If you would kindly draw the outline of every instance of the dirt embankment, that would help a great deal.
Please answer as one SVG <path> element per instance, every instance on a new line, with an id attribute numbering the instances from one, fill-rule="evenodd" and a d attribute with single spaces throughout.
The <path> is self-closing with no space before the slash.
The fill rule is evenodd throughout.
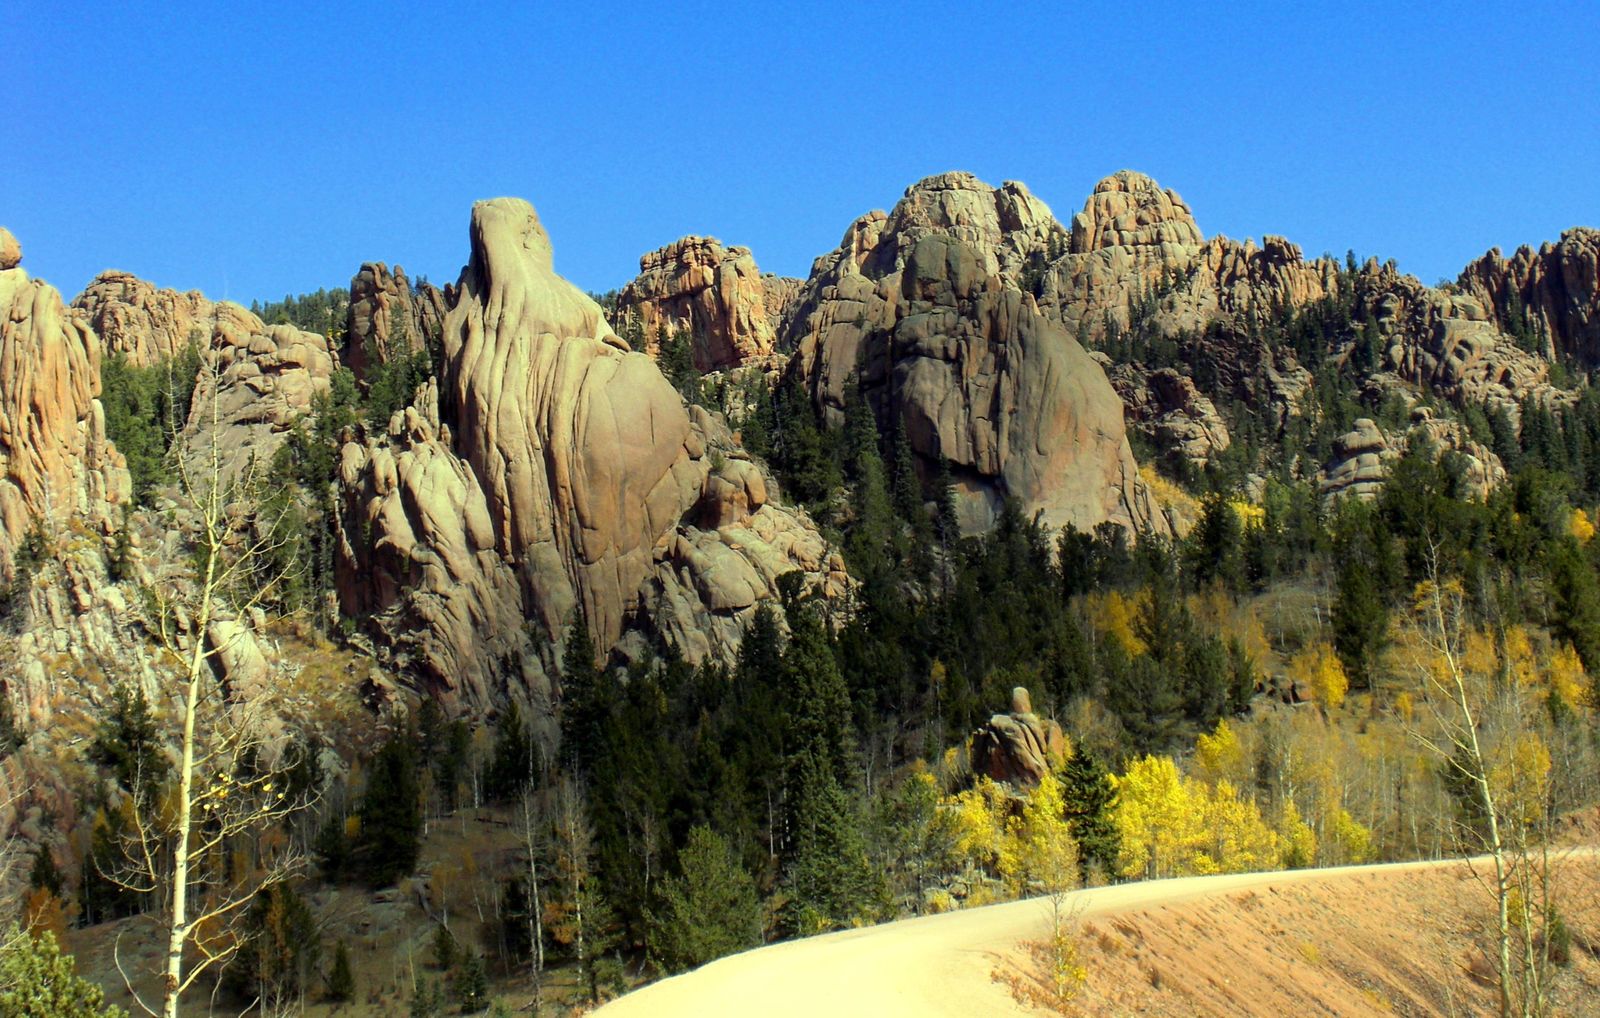
<path id="1" fill-rule="evenodd" d="M 1089 973 L 1068 1014 L 1157 1016 L 1476 1015 L 1494 1011 L 1489 939 L 1494 899 L 1466 864 L 1448 862 L 1159 881 L 1084 891 L 1072 895 L 1080 960 Z M 1040 975 L 1027 944 L 1049 934 L 1050 909 L 1034 899 L 779 944 L 721 960 L 692 973 L 655 984 L 601 1009 L 606 1018 L 724 1015 L 799 1016 L 963 1016 L 1049 1013 L 1017 1003 L 1006 983 Z M 1560 973 L 1552 998 L 1554 1014 L 1600 1014 L 1600 941 L 1600 857 L 1583 851 L 1557 863 L 1555 900 L 1573 935 L 1572 965 Z"/>

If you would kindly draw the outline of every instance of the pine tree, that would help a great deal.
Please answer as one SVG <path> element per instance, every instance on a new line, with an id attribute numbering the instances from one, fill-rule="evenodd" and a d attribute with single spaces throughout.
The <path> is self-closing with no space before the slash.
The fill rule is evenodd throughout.
<path id="1" fill-rule="evenodd" d="M 452 981 L 454 994 L 462 1014 L 475 1014 L 484 1010 L 487 1005 L 488 982 L 487 973 L 483 956 L 476 952 L 469 952 L 463 960 Z"/>
<path id="2" fill-rule="evenodd" d="M 810 935 L 872 917 L 882 893 L 869 859 L 855 808 L 834 775 L 819 761 L 807 757 L 795 786 L 796 801 L 791 825 L 792 853 L 782 879 L 787 898 L 782 923 L 791 934 Z"/>
<path id="3" fill-rule="evenodd" d="M 36 937 L 13 929 L 0 929 L 0 1015 L 33 1018 L 126 1018 L 124 1010 L 104 1004 L 104 995 L 98 986 L 76 974 L 73 956 L 62 954 L 53 934 L 48 932 Z"/>
<path id="4" fill-rule="evenodd" d="M 595 650 L 585 618 L 579 609 L 569 631 L 561 665 L 561 730 L 563 759 L 570 761 L 579 775 L 588 775 L 605 742 L 607 725 L 611 708 L 608 674 L 595 664 Z"/>
<path id="5" fill-rule="evenodd" d="M 422 822 L 418 777 L 413 740 L 407 732 L 393 734 L 383 745 L 369 764 L 367 784 L 360 810 L 360 829 L 354 847 L 356 861 L 367 881 L 374 887 L 390 886 L 414 870 L 419 853 Z"/>
<path id="6" fill-rule="evenodd" d="M 336 1002 L 347 1002 L 353 999 L 355 992 L 355 981 L 345 941 L 341 940 L 337 943 L 333 965 L 327 982 L 327 995 L 330 1000 Z"/>
<path id="7" fill-rule="evenodd" d="M 1116 873 L 1120 851 L 1120 835 L 1115 822 L 1116 791 L 1110 775 L 1093 752 L 1079 748 L 1066 763 L 1063 773 L 1063 795 L 1069 828 L 1079 847 L 1080 880 L 1088 882 L 1092 863 L 1108 878 Z"/>
<path id="8" fill-rule="evenodd" d="M 669 971 L 676 972 L 696 967 L 720 957 L 756 946 L 761 942 L 763 915 L 754 882 L 724 838 L 702 824 L 691 829 L 679 858 L 680 875 L 668 880 L 662 888 L 662 907 L 653 928 L 652 951 Z"/>

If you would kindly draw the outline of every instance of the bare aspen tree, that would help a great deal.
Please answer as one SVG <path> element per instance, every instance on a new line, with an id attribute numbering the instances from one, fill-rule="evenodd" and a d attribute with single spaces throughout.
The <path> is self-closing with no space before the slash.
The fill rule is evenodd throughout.
<path id="1" fill-rule="evenodd" d="M 1543 770 L 1524 759 L 1540 745 L 1525 716 L 1519 691 L 1510 680 L 1504 655 L 1496 662 L 1475 661 L 1468 645 L 1473 632 L 1462 582 L 1440 576 L 1436 552 L 1429 555 L 1430 577 L 1417 588 L 1413 608 L 1421 648 L 1415 665 L 1423 678 L 1427 725 L 1412 725 L 1409 733 L 1441 760 L 1448 778 L 1467 791 L 1473 811 L 1465 819 L 1441 818 L 1444 825 L 1452 826 L 1473 870 L 1493 897 L 1498 1009 L 1501 1017 L 1542 1015 L 1546 1008 L 1546 966 L 1539 943 L 1548 908 L 1549 860 L 1541 841 L 1545 804 L 1542 789 L 1535 787 L 1548 771 L 1548 755 Z M 1482 873 L 1470 857 L 1477 852 L 1488 857 L 1491 873 Z"/>
<path id="2" fill-rule="evenodd" d="M 180 504 L 192 520 L 194 553 L 189 563 L 169 564 L 148 588 L 145 625 L 155 644 L 157 669 L 172 679 L 154 703 L 167 712 L 177 750 L 176 787 L 159 791 L 154 802 L 135 794 L 121 864 L 105 876 L 127 889 L 160 896 L 161 911 L 149 917 L 163 927 L 160 1004 L 143 999 L 124 961 L 119 938 L 114 955 L 120 975 L 138 1007 L 148 1014 L 176 1018 L 183 996 L 203 974 L 229 961 L 240 947 L 240 925 L 257 893 L 294 876 L 304 863 L 303 852 L 288 838 L 261 840 L 309 801 L 291 796 L 285 783 L 289 761 L 280 736 L 282 718 L 269 690 L 229 688 L 224 663 L 256 648 L 251 621 L 281 590 L 292 569 L 273 567 L 273 557 L 288 541 L 275 521 L 255 521 L 248 502 L 261 491 L 264 469 L 254 458 L 230 478 L 219 444 L 219 371 L 215 356 L 207 356 L 201 382 L 208 401 L 209 431 L 202 454 L 188 459 L 175 441 L 173 459 Z M 256 856 L 243 865 L 233 852 L 249 846 Z"/>
<path id="3" fill-rule="evenodd" d="M 528 868 L 528 923 L 530 940 L 531 1012 L 536 1018 L 542 1013 L 543 1001 L 544 938 L 542 893 L 540 888 L 541 864 L 546 852 L 545 818 L 539 799 L 539 791 L 531 781 L 523 790 L 518 810 L 518 816 Z"/>

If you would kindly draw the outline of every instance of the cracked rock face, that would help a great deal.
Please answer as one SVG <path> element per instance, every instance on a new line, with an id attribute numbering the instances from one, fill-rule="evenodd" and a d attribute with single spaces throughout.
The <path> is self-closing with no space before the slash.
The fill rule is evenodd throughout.
<path id="1" fill-rule="evenodd" d="M 848 389 L 857 384 L 884 426 L 897 415 L 927 477 L 943 456 L 952 465 L 963 529 L 973 533 L 990 527 L 1004 498 L 1013 497 L 1051 529 L 1070 523 L 1084 530 L 1109 520 L 1133 529 L 1146 524 L 1165 531 L 1167 521 L 1153 512 L 1126 440 L 1121 403 L 1102 370 L 1060 323 L 1040 312 L 1033 297 L 1008 284 L 1002 273 L 1020 268 L 1039 245 L 1065 247 L 1067 236 L 1046 207 L 1018 184 L 993 189 L 967 174 L 945 174 L 914 185 L 890 214 L 870 213 L 853 224 L 838 249 L 818 260 L 798 302 L 789 334 L 798 351 L 790 370 L 799 372 L 821 411 L 835 424 L 841 423 Z"/>
<path id="2" fill-rule="evenodd" d="M 656 355 L 659 335 L 680 331 L 692 337 L 694 366 L 700 371 L 723 371 L 766 358 L 774 352 L 777 326 L 786 305 L 798 288 L 798 281 L 760 273 L 749 248 L 724 246 L 714 238 L 689 236 L 641 257 L 639 275 L 623 289 L 617 300 L 617 322 L 630 321 L 639 328 L 644 351 Z"/>
<path id="3" fill-rule="evenodd" d="M 365 379 L 375 363 L 386 362 L 415 353 L 440 336 L 449 299 L 443 291 L 426 282 L 413 286 L 400 265 L 391 270 L 382 262 L 364 264 L 351 282 L 343 362 L 360 379 Z"/>
<path id="4" fill-rule="evenodd" d="M 56 288 L 30 277 L 20 265 L 20 247 L 8 231 L 0 230 L 0 260 L 13 263 L 0 271 L 0 575 L 9 575 L 14 551 L 37 517 L 57 527 L 72 517 L 84 518 L 107 534 L 114 525 L 115 509 L 130 497 L 130 483 L 123 458 L 106 438 L 100 396 L 101 342 L 84 315 L 65 306 Z"/>
<path id="5" fill-rule="evenodd" d="M 1479 299 L 1501 329 L 1511 331 L 1513 297 L 1530 323 L 1541 324 L 1555 352 L 1580 359 L 1591 366 L 1600 363 L 1600 230 L 1581 227 L 1566 231 L 1557 243 L 1545 243 L 1536 251 L 1527 245 L 1519 248 L 1508 260 L 1495 248 L 1464 269 L 1459 280 L 1460 288 Z"/>

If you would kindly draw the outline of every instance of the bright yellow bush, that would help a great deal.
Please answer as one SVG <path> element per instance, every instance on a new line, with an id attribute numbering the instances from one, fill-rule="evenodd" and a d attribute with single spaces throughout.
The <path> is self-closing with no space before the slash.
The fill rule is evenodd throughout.
<path id="1" fill-rule="evenodd" d="M 1593 538 L 1596 532 L 1596 527 L 1590 520 L 1584 509 L 1574 508 L 1569 519 L 1568 529 L 1570 534 L 1581 543 L 1587 543 Z"/>
<path id="2" fill-rule="evenodd" d="M 1348 690 L 1348 679 L 1342 664 L 1331 645 L 1324 641 L 1302 649 L 1291 661 L 1289 667 L 1291 676 L 1309 687 L 1314 698 L 1328 710 L 1336 710 L 1342 705 Z"/>

